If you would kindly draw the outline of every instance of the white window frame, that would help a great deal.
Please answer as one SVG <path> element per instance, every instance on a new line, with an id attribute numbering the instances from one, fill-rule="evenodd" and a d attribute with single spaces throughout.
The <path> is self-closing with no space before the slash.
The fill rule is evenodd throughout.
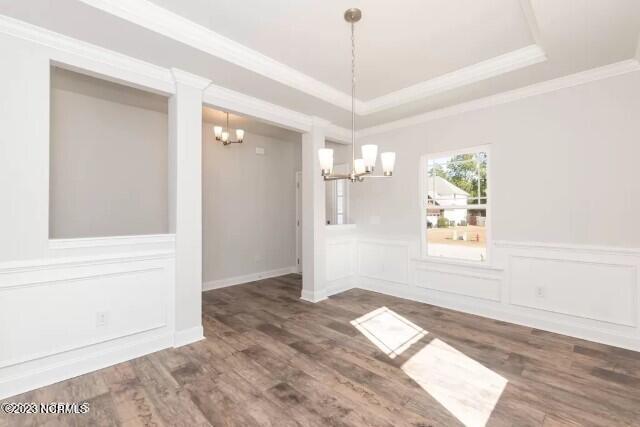
<path id="1" fill-rule="evenodd" d="M 344 221 L 341 225 L 337 223 L 338 213 L 338 195 L 337 188 L 339 181 L 327 181 L 327 185 L 333 186 L 333 193 L 331 196 L 331 202 L 333 205 L 333 211 L 330 219 L 329 217 L 326 218 L 332 222 L 326 226 L 335 227 L 351 225 L 350 218 L 350 199 L 349 195 L 350 187 L 346 181 L 341 182 L 344 191 L 342 196 L 343 200 L 343 211 L 342 215 Z M 342 171 L 342 170 L 346 171 L 349 167 L 349 163 L 342 163 L 334 166 L 334 170 Z"/>
<path id="2" fill-rule="evenodd" d="M 421 238 L 421 258 L 430 261 L 444 261 L 448 263 L 457 263 L 469 265 L 491 265 L 492 255 L 492 205 L 493 199 L 491 193 L 493 182 L 491 171 L 492 156 L 491 155 L 490 144 L 485 144 L 449 151 L 423 154 L 420 158 L 419 171 L 419 193 L 420 224 Z M 486 213 L 485 231 L 486 243 L 486 258 L 482 261 L 476 261 L 450 257 L 432 256 L 428 256 L 428 244 L 427 213 L 424 204 L 427 194 L 428 160 L 471 153 L 484 152 L 487 154 L 487 184 L 486 193 L 487 201 L 485 205 Z"/>

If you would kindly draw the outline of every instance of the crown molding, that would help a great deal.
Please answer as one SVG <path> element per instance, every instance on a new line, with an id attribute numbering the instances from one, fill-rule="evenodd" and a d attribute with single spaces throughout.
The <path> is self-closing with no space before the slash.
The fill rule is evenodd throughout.
<path id="1" fill-rule="evenodd" d="M 79 0 L 85 4 L 212 55 L 322 100 L 347 111 L 351 111 L 351 99 L 350 95 L 271 58 L 219 34 L 214 31 L 147 0 Z M 355 110 L 358 115 L 362 116 L 390 109 L 406 103 L 414 101 L 544 61 L 547 55 L 540 46 L 534 44 L 454 71 L 449 73 L 367 101 L 356 99 Z M 534 40 L 539 39 L 539 32 L 530 0 L 520 0 L 525 18 Z"/>
<path id="2" fill-rule="evenodd" d="M 176 83 L 187 85 L 200 90 L 204 90 L 208 86 L 211 84 L 211 80 L 202 77 L 176 68 L 171 68 L 171 73 Z"/>
<path id="3" fill-rule="evenodd" d="M 540 30 L 538 24 L 534 9 L 533 10 L 532 0 L 520 0 L 521 8 L 526 22 L 530 31 L 534 44 L 538 45 L 540 48 L 544 49 L 544 47 Z"/>
<path id="4" fill-rule="evenodd" d="M 345 93 L 254 50 L 221 35 L 207 28 L 146 0 L 79 0 L 90 6 L 108 13 L 212 55 L 301 91 L 346 110 L 351 110 L 351 97 Z"/>
<path id="5" fill-rule="evenodd" d="M 631 59 L 538 83 L 528 86 L 444 108 L 363 129 L 357 132 L 357 138 L 389 132 L 403 128 L 421 124 L 433 120 L 500 105 L 543 94 L 592 82 L 640 70 L 640 62 L 635 59 Z"/>
<path id="6" fill-rule="evenodd" d="M 309 132 L 313 123 L 312 117 L 260 99 L 229 89 L 211 83 L 203 93 L 203 102 L 211 106 L 222 108 L 226 110 L 250 116 L 259 120 L 280 126 L 298 132 Z"/>
<path id="7" fill-rule="evenodd" d="M 312 125 L 312 117 L 260 99 L 210 83 L 208 79 L 176 68 L 168 69 L 149 63 L 85 42 L 0 14 L 0 33 L 48 48 L 48 54 L 54 64 L 63 68 L 151 91 L 169 95 L 174 94 L 176 81 L 203 89 L 203 103 L 241 113 L 280 126 L 299 132 L 308 132 Z M 329 138 L 338 142 L 345 142 L 349 140 L 344 137 L 350 131 L 328 123 L 327 132 Z"/>
<path id="8" fill-rule="evenodd" d="M 173 76 L 169 70 L 113 51 L 60 34 L 10 17 L 0 15 L 0 33 L 24 40 L 32 42 L 50 49 L 50 56 L 53 63 L 61 67 L 94 75 L 133 86 L 147 89 L 166 94 L 170 94 L 175 92 Z"/>
<path id="9" fill-rule="evenodd" d="M 546 54 L 540 47 L 534 44 L 454 71 L 434 78 L 367 101 L 359 112 L 362 115 L 367 115 L 397 107 L 404 104 L 416 101 L 444 92 L 493 77 L 545 61 L 547 59 Z"/>
<path id="10" fill-rule="evenodd" d="M 346 128 L 338 126 L 333 124 L 329 124 L 326 128 L 326 139 L 330 140 L 330 141 L 338 143 L 346 144 L 351 145 L 351 129 Z"/>

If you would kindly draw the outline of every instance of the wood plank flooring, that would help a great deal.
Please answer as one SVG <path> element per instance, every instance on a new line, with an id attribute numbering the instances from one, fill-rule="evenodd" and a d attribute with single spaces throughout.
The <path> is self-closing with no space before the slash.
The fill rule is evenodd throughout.
<path id="1" fill-rule="evenodd" d="M 169 349 L 8 399 L 13 402 L 89 401 L 92 409 L 86 415 L 0 415 L 0 426 L 46 425 L 145 426 L 451 426 L 463 425 L 522 426 L 593 426 L 640 425 L 640 353 L 620 349 L 357 289 L 342 293 L 316 305 L 299 300 L 300 276 L 290 275 L 203 293 L 203 322 L 207 339 L 178 349 Z M 393 359 L 377 340 L 404 342 L 402 336 L 415 327 L 421 330 L 416 341 L 395 349 L 397 354 Z M 385 306 L 385 315 L 359 330 L 350 322 Z"/>

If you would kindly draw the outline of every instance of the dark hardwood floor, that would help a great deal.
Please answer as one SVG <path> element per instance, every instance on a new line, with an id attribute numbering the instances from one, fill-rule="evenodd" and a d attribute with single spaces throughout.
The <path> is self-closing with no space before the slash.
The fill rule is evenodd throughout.
<path id="1" fill-rule="evenodd" d="M 314 305 L 300 300 L 300 276 L 290 275 L 208 292 L 203 295 L 203 322 L 207 339 L 178 349 L 169 349 L 8 399 L 27 402 L 90 401 L 91 411 L 84 415 L 51 416 L 0 415 L 0 426 L 47 425 L 197 426 L 201 425 L 346 426 L 450 426 L 461 425 L 532 426 L 640 425 L 640 353 L 492 320 L 362 290 L 351 290 Z"/>

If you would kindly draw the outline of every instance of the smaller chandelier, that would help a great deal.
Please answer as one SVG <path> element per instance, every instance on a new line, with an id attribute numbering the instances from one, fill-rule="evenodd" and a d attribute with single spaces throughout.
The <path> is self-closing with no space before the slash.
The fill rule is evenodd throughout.
<path id="1" fill-rule="evenodd" d="M 355 50 L 355 24 L 362 18 L 362 13 L 360 9 L 352 8 L 345 11 L 344 16 L 345 21 L 350 24 L 351 30 L 351 99 L 352 103 L 351 108 L 351 143 L 352 147 L 351 172 L 346 174 L 333 174 L 333 149 L 319 149 L 318 153 L 322 177 L 326 181 L 347 179 L 353 182 L 362 182 L 366 178 L 377 178 L 392 177 L 394 168 L 396 156 L 394 152 L 384 152 L 380 154 L 382 170 L 382 175 L 373 175 L 377 157 L 378 149 L 377 145 L 369 144 L 361 146 L 362 158 L 356 158 L 355 154 L 356 150 L 355 131 L 355 88 L 356 78 L 355 67 L 356 63 Z"/>
<path id="2" fill-rule="evenodd" d="M 226 112 L 226 126 L 224 129 L 220 126 L 214 126 L 213 128 L 216 141 L 221 141 L 224 145 L 228 145 L 232 143 L 242 143 L 243 141 L 245 131 L 242 129 L 236 129 L 235 133 L 236 135 L 236 140 L 229 139 L 229 114 L 230 113 Z"/>

